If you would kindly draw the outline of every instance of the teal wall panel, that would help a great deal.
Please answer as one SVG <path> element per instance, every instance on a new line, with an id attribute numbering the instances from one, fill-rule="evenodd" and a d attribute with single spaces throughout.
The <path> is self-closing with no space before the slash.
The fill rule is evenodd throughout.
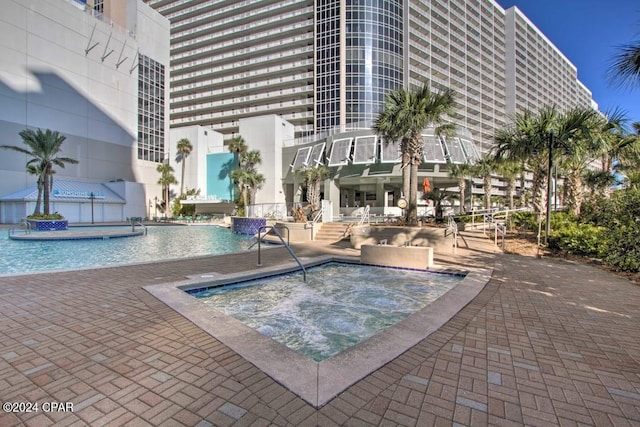
<path id="1" fill-rule="evenodd" d="M 230 178 L 230 174 L 238 165 L 237 155 L 232 153 L 207 154 L 207 196 L 214 196 L 219 199 L 233 201 L 235 197 L 235 191 L 233 183 Z"/>

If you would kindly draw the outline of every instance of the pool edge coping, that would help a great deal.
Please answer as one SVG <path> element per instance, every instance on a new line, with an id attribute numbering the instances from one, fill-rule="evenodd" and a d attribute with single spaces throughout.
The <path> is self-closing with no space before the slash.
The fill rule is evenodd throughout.
<path id="1" fill-rule="evenodd" d="M 198 284 L 216 282 L 231 282 L 300 270 L 296 263 L 292 262 L 276 266 L 262 267 L 255 270 L 229 274 L 205 273 L 187 277 L 182 281 L 144 286 L 145 290 L 248 361 L 276 381 L 318 409 L 352 385 L 396 358 L 435 332 L 467 305 L 481 292 L 489 281 L 493 272 L 493 267 L 469 267 L 464 270 L 468 273 L 463 280 L 432 303 L 403 320 L 360 343 L 324 361 L 316 362 L 276 342 L 237 320 L 209 306 L 186 292 L 187 289 L 198 288 Z M 358 259 L 331 255 L 316 257 L 301 257 L 305 267 L 332 261 L 344 261 L 359 264 Z M 452 274 L 456 271 L 438 268 L 428 271 Z"/>

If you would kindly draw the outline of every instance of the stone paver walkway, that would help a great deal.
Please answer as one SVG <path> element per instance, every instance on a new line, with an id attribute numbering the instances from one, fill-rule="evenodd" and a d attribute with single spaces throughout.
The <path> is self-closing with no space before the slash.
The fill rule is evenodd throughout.
<path id="1" fill-rule="evenodd" d="M 436 261 L 448 261 L 457 266 L 483 262 L 495 265 L 493 277 L 481 293 L 441 329 L 387 365 L 358 382 L 320 409 L 315 409 L 143 290 L 141 286 L 183 279 L 186 274 L 241 271 L 256 268 L 252 255 L 238 254 L 114 268 L 0 278 L 0 402 L 39 402 L 38 412 L 0 413 L 0 426 L 29 425 L 233 426 L 300 426 L 559 425 L 640 426 L 640 287 L 595 268 L 561 261 L 495 254 L 491 242 L 467 234 L 465 238 L 471 249 L 460 249 L 457 257 L 439 257 Z M 312 246 L 295 249 L 304 257 L 329 252 L 351 255 L 355 252 L 332 247 Z M 263 264 L 276 263 L 289 259 L 285 250 L 281 248 L 263 252 Z M 44 412 L 43 403 L 72 402 L 74 412 Z"/>

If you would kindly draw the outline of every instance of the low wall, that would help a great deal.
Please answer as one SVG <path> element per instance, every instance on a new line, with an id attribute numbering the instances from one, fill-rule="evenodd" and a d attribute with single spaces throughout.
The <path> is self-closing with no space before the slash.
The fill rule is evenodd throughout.
<path id="1" fill-rule="evenodd" d="M 365 244 L 361 246 L 361 263 L 368 264 L 419 269 L 428 269 L 433 268 L 433 248 L 420 246 L 405 246 L 375 245 Z"/>
<path id="2" fill-rule="evenodd" d="M 353 227 L 351 230 L 351 243 L 353 248 L 360 249 L 362 245 L 377 245 L 386 240 L 387 245 L 394 246 L 403 246 L 408 243 L 411 246 L 433 247 L 434 253 L 444 253 L 449 254 L 453 252 L 452 236 L 444 237 L 445 228 L 419 227 L 379 226 L 365 225 Z"/>
<path id="3" fill-rule="evenodd" d="M 289 230 L 289 239 L 291 243 L 295 243 L 308 242 L 313 240 L 315 236 L 316 229 L 318 228 L 318 224 L 309 223 L 283 222 L 276 222 L 276 227 L 282 227 L 286 226 Z M 286 231 L 279 228 L 278 230 L 286 240 L 287 236 Z"/>
<path id="4" fill-rule="evenodd" d="M 318 224 L 308 223 L 283 222 L 277 221 L 275 222 L 269 221 L 268 220 L 267 225 L 274 225 L 285 241 L 288 239 L 290 243 L 301 243 L 313 241 L 318 229 L 319 229 Z M 263 239 L 265 241 L 280 244 L 280 239 L 272 233 L 268 233 Z M 288 232 L 283 228 L 287 226 Z"/>

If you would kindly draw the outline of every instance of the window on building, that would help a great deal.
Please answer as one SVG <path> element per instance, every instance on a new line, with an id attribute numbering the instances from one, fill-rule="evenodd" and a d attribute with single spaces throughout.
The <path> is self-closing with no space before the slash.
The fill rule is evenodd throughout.
<path id="1" fill-rule="evenodd" d="M 138 159 L 161 163 L 165 156 L 165 136 L 164 132 L 165 126 L 164 110 L 165 106 L 165 71 L 163 65 L 144 55 L 139 54 L 138 81 Z"/>

